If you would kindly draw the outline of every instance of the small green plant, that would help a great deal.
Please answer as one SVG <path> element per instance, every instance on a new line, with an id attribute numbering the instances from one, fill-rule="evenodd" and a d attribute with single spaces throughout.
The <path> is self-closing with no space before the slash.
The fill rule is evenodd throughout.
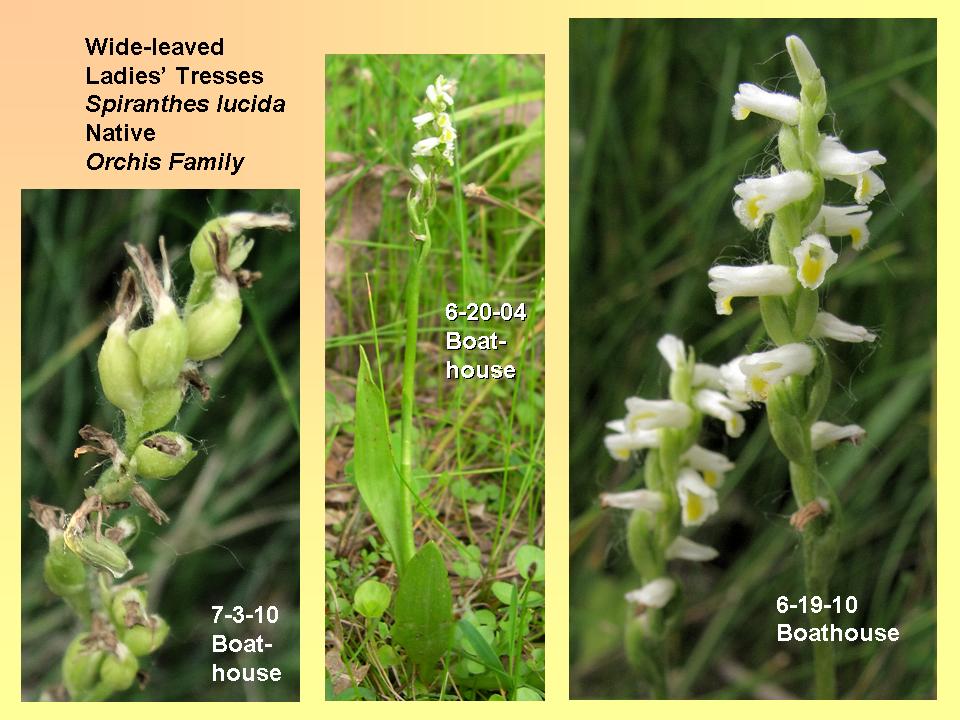
<path id="1" fill-rule="evenodd" d="M 157 525 L 170 520 L 146 488 L 151 482 L 176 477 L 197 454 L 190 439 L 170 428 L 190 393 L 206 401 L 210 392 L 200 372 L 202 362 L 223 354 L 240 332 L 242 311 L 240 289 L 253 283 L 260 274 L 241 268 L 254 243 L 242 233 L 255 228 L 286 230 L 293 228 L 289 215 L 237 212 L 208 221 L 198 232 L 188 251 L 194 276 L 184 304 L 177 304 L 164 240 L 161 236 L 159 269 L 144 246 L 125 246 L 135 269 L 124 271 L 110 324 L 96 363 L 104 397 L 120 411 L 117 434 L 86 425 L 79 432 L 84 444 L 76 449 L 75 458 L 90 453 L 103 457 L 97 482 L 84 490 L 85 500 L 72 512 L 31 499 L 30 514 L 47 533 L 50 547 L 44 561 L 44 578 L 49 589 L 73 608 L 83 628 L 69 644 L 62 662 L 63 687 L 71 701 L 102 701 L 131 687 L 142 673 L 141 660 L 161 647 L 170 630 L 166 620 L 149 610 L 145 574 L 130 576 L 135 566 L 128 556 L 140 533 L 139 516 L 128 509 L 139 505 Z M 141 313 L 146 297 L 147 313 Z"/>
<path id="2" fill-rule="evenodd" d="M 625 595 L 630 606 L 625 630 L 626 654 L 656 697 L 667 697 L 668 635 L 680 618 L 680 586 L 665 567 L 670 558 L 709 562 L 717 552 L 679 534 L 681 527 L 699 526 L 718 509 L 717 489 L 734 465 L 724 456 L 697 445 L 704 415 L 723 420 L 727 435 L 737 438 L 746 428 L 742 414 L 753 403 L 765 404 L 771 436 L 788 463 L 792 493 L 798 509 L 789 519 L 802 544 L 804 585 L 808 597 L 830 598 L 829 583 L 838 557 L 842 510 L 837 493 L 818 471 L 817 452 L 842 441 L 859 442 L 866 432 L 857 425 L 838 426 L 820 419 L 833 385 L 825 344 L 827 340 L 852 343 L 873 342 L 877 337 L 862 326 L 850 324 L 822 310 L 818 289 L 838 258 L 829 237 L 849 237 L 855 252 L 865 247 L 869 238 L 867 204 L 886 188 L 872 168 L 886 161 L 878 151 L 851 153 L 837 137 L 821 133 L 819 126 L 827 107 L 826 85 L 817 66 L 801 39 L 790 35 L 785 44 L 801 87 L 799 97 L 770 92 L 752 84 L 740 84 L 731 113 L 739 121 L 754 113 L 779 120 L 778 155 L 767 176 L 749 178 L 736 185 L 734 211 L 743 226 L 756 232 L 772 217 L 767 238 L 768 262 L 747 266 L 717 265 L 709 269 L 710 288 L 716 295 L 716 314 L 731 315 L 733 298 L 758 297 L 763 328 L 773 348 L 740 356 L 719 367 L 699 363 L 678 338 L 666 335 L 657 346 L 670 368 L 670 400 L 627 399 L 625 419 L 612 422 L 605 445 L 616 460 L 629 460 L 634 452 L 647 451 L 643 466 L 644 488 L 602 496 L 602 505 L 633 510 L 628 527 L 628 550 L 643 586 Z M 814 696 L 829 699 L 836 696 L 834 649 L 830 640 L 813 643 Z M 826 180 L 836 180 L 854 187 L 855 205 L 837 206 L 824 203 Z M 809 613 L 811 628 L 830 624 L 830 606 L 824 601 L 822 610 Z"/>
<path id="3" fill-rule="evenodd" d="M 342 331 L 328 334 L 327 423 L 327 698 L 332 699 L 503 700 L 543 698 L 543 577 L 527 561 L 522 575 L 516 562 L 542 541 L 542 378 L 538 315 L 542 310 L 541 183 L 542 89 L 540 58 L 486 56 L 442 58 L 445 66 L 456 63 L 464 86 L 436 74 L 437 56 L 329 58 L 327 67 L 338 101 L 327 105 L 332 164 L 349 163 L 351 169 L 331 182 L 329 256 L 344 262 L 328 266 L 327 305 L 341 311 Z M 527 307 L 532 320 L 491 321 L 510 345 L 502 360 L 518 366 L 515 380 L 462 382 L 445 375 L 436 351 L 447 329 L 473 333 L 475 324 L 449 316 L 449 305 L 488 300 Z M 470 355 L 445 347 L 459 364 Z"/>

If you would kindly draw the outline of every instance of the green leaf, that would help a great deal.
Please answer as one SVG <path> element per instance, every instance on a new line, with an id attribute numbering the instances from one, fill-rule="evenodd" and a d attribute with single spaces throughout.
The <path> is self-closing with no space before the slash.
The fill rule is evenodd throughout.
<path id="1" fill-rule="evenodd" d="M 531 569 L 533 570 L 532 575 L 532 581 L 540 581 L 544 579 L 545 575 L 545 562 L 543 549 L 533 545 L 523 545 L 518 550 L 515 557 L 515 565 L 520 575 L 526 579 L 531 577 Z"/>
<path id="2" fill-rule="evenodd" d="M 402 576 L 407 561 L 414 555 L 410 499 L 397 470 L 391 450 L 386 408 L 383 396 L 374 380 L 365 354 L 361 347 L 361 362 L 357 380 L 354 463 L 353 467 L 355 483 L 380 532 L 391 547 L 398 570 Z"/>
<path id="3" fill-rule="evenodd" d="M 413 557 L 401 577 L 396 597 L 394 615 L 396 622 L 393 632 L 393 637 L 415 663 L 423 669 L 432 669 L 452 644 L 453 630 L 452 596 L 444 560 L 435 543 L 431 541 L 422 547 Z"/>
<path id="4" fill-rule="evenodd" d="M 472 650 L 476 660 L 496 675 L 499 681 L 503 683 L 508 689 L 512 689 L 514 682 L 510 675 L 505 672 L 498 656 L 491 646 L 478 630 L 469 621 L 462 619 L 457 623 L 457 627 L 463 635 L 466 642 Z"/>

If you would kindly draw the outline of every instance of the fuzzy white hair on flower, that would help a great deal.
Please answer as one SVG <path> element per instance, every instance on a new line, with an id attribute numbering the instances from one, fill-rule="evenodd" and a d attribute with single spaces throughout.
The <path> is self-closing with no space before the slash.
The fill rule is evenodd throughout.
<path id="1" fill-rule="evenodd" d="M 774 264 L 761 264 L 752 266 L 730 266 L 720 265 L 712 267 L 708 272 L 710 282 L 707 287 L 716 294 L 716 313 L 722 315 L 732 315 L 732 299 L 738 297 L 753 297 L 790 294 L 796 287 L 794 278 L 788 267 Z"/>
<path id="2" fill-rule="evenodd" d="M 736 185 L 733 189 L 740 199 L 734 203 L 734 212 L 745 227 L 751 230 L 757 230 L 763 223 L 766 215 L 774 213 L 785 206 L 804 199 L 812 192 L 814 185 L 813 176 L 805 171 L 793 170 L 765 177 L 752 177 Z"/>
<path id="3" fill-rule="evenodd" d="M 731 110 L 735 120 L 745 120 L 751 112 L 772 118 L 788 125 L 797 125 L 799 121 L 800 109 L 800 102 L 798 98 L 785 94 L 767 91 L 754 84 L 741 83 L 734 97 L 734 104 Z"/>
<path id="4" fill-rule="evenodd" d="M 864 326 L 847 323 L 829 312 L 818 312 L 811 331 L 811 337 L 831 339 L 836 341 L 852 343 L 872 342 L 876 340 L 877 336 L 867 330 Z"/>
<path id="5" fill-rule="evenodd" d="M 702 544 L 697 543 L 683 536 L 678 535 L 667 548 L 665 555 L 667 559 L 677 559 L 698 562 L 708 562 L 716 558 L 719 554 L 716 549 Z"/>
<path id="6" fill-rule="evenodd" d="M 613 459 L 620 461 L 627 461 L 633 452 L 656 447 L 660 445 L 660 433 L 655 430 L 639 430 L 632 432 L 626 432 L 605 436 L 604 441 L 605 446 Z"/>
<path id="7" fill-rule="evenodd" d="M 428 137 L 417 142 L 413 147 L 412 155 L 419 156 L 428 157 L 432 155 L 432 151 L 440 144 L 440 139 L 436 137 Z"/>
<path id="8" fill-rule="evenodd" d="M 676 591 L 676 583 L 672 579 L 663 577 L 654 579 L 638 589 L 632 590 L 625 594 L 625 599 L 629 602 L 642 607 L 657 608 L 662 608 L 672 599 Z"/>
<path id="9" fill-rule="evenodd" d="M 811 448 L 816 451 L 843 441 L 847 441 L 854 445 L 858 445 L 866 435 L 866 431 L 860 426 L 853 424 L 840 426 L 824 421 L 816 421 L 811 427 Z"/>
<path id="10" fill-rule="evenodd" d="M 685 527 L 699 526 L 718 510 L 718 501 L 716 491 L 704 482 L 701 476 L 694 470 L 690 468 L 683 468 L 679 471 L 676 487 L 681 505 L 681 521 Z"/>
<path id="11" fill-rule="evenodd" d="M 836 206 L 822 205 L 814 221 L 807 227 L 807 232 L 818 232 L 831 237 L 851 236 L 853 248 L 859 251 L 868 243 L 870 235 L 867 223 L 872 216 L 872 212 L 868 210 L 867 205 L 857 205 L 848 206 Z"/>
<path id="12" fill-rule="evenodd" d="M 690 408 L 686 404 L 670 400 L 648 400 L 636 397 L 630 397 L 625 402 L 627 413 L 625 421 L 627 431 L 648 430 L 666 427 L 679 428 L 684 428 L 689 426 L 693 419 L 693 414 Z"/>
<path id="13" fill-rule="evenodd" d="M 725 432 L 731 437 L 740 437 L 745 429 L 745 421 L 740 412 L 750 408 L 747 404 L 731 398 L 719 391 L 710 389 L 700 389 L 694 393 L 693 404 L 700 412 L 723 421 L 725 425 Z"/>
<path id="14" fill-rule="evenodd" d="M 792 253 L 797 265 L 797 279 L 804 288 L 811 289 L 816 289 L 823 283 L 827 270 L 835 264 L 839 257 L 832 247 L 827 237 L 819 234 L 813 234 L 802 240 L 799 246 L 793 249 Z"/>
<path id="15" fill-rule="evenodd" d="M 664 498 L 662 493 L 646 489 L 614 493 L 603 493 L 600 497 L 601 506 L 606 507 L 631 510 L 645 510 L 649 512 L 661 512 L 666 506 Z"/>
<path id="16" fill-rule="evenodd" d="M 816 354 L 811 346 L 801 343 L 790 343 L 771 350 L 748 355 L 740 361 L 740 367 L 746 378 L 746 387 L 748 395 L 753 399 L 765 401 L 770 387 L 793 375 L 807 375 L 814 369 L 816 362 Z"/>
<path id="17" fill-rule="evenodd" d="M 712 451 L 695 444 L 688 449 L 680 458 L 681 462 L 700 472 L 705 483 L 713 488 L 721 487 L 726 473 L 732 471 L 736 465 L 725 456 L 718 452 Z"/>

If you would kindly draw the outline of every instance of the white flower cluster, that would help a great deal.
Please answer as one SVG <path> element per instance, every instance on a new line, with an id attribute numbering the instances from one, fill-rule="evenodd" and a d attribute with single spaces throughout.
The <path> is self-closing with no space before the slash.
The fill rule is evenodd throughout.
<path id="1" fill-rule="evenodd" d="M 816 289 L 823 283 L 827 272 L 837 261 L 839 256 L 832 248 L 829 237 L 850 237 L 854 250 L 861 250 L 869 240 L 867 222 L 872 215 L 867 206 L 886 186 L 873 168 L 887 161 L 878 151 L 852 152 L 835 136 L 818 135 L 816 153 L 810 153 L 810 167 L 803 169 L 789 169 L 773 166 L 767 177 L 751 177 L 736 185 L 734 190 L 738 198 L 734 205 L 734 213 L 747 229 L 756 230 L 762 227 L 769 216 L 790 205 L 807 199 L 813 194 L 817 183 L 815 175 L 826 180 L 837 180 L 853 187 L 855 204 L 842 206 L 822 205 L 813 220 L 805 227 L 799 244 L 791 249 L 793 267 L 762 264 L 749 267 L 717 266 L 710 270 L 710 287 L 716 294 L 717 314 L 732 314 L 732 298 L 792 294 L 798 282 L 803 288 Z M 755 85 L 743 83 L 734 97 L 732 112 L 734 119 L 742 120 L 754 113 L 772 118 L 791 128 L 801 123 L 803 104 L 799 98 L 765 90 Z M 792 36 L 785 41 L 799 78 L 819 77 L 819 71 L 804 44 L 798 37 Z"/>
<path id="2" fill-rule="evenodd" d="M 414 144 L 411 154 L 416 158 L 431 158 L 435 163 L 442 161 L 451 166 L 454 164 L 454 156 L 457 133 L 448 111 L 454 104 L 454 95 L 456 91 L 456 81 L 439 75 L 434 82 L 425 89 L 425 103 L 429 109 L 412 118 L 415 128 L 426 135 Z M 422 185 L 431 180 L 431 174 L 418 162 L 411 167 L 411 172 L 417 181 Z"/>

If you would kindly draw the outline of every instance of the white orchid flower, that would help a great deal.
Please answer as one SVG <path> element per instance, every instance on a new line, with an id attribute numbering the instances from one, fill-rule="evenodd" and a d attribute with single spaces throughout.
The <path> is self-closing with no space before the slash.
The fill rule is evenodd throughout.
<path id="1" fill-rule="evenodd" d="M 665 427 L 681 428 L 688 427 L 693 419 L 693 414 L 690 408 L 686 404 L 670 400 L 648 400 L 636 397 L 630 397 L 625 402 L 627 410 L 626 423 L 626 429 L 631 432 L 638 430 L 650 430 Z"/>
<path id="2" fill-rule="evenodd" d="M 718 510 L 718 503 L 716 491 L 707 485 L 698 473 L 690 468 L 682 468 L 679 473 L 676 486 L 682 509 L 681 520 L 683 525 L 687 527 L 700 525 Z"/>
<path id="3" fill-rule="evenodd" d="M 724 455 L 718 452 L 712 451 L 695 444 L 686 451 L 680 458 L 681 462 L 700 472 L 705 483 L 712 488 L 716 488 L 722 485 L 725 473 L 734 469 L 735 465 Z"/>
<path id="4" fill-rule="evenodd" d="M 633 432 L 624 432 L 606 436 L 604 440 L 605 445 L 612 458 L 618 461 L 628 460 L 632 452 L 660 446 L 660 433 L 655 430 L 640 430 Z"/>
<path id="5" fill-rule="evenodd" d="M 665 555 L 667 559 L 678 559 L 699 562 L 707 562 L 713 560 L 718 556 L 718 552 L 714 548 L 701 544 L 695 542 L 683 536 L 678 535 L 671 544 L 667 547 Z"/>
<path id="6" fill-rule="evenodd" d="M 415 156 L 429 157 L 434 149 L 440 144 L 440 139 L 436 137 L 429 137 L 419 141 L 414 145 L 412 154 Z"/>
<path id="7" fill-rule="evenodd" d="M 420 129 L 427 124 L 434 120 L 434 112 L 426 112 L 413 117 L 412 120 L 416 129 Z"/>
<path id="8" fill-rule="evenodd" d="M 813 234 L 803 239 L 798 247 L 791 250 L 797 264 L 797 279 L 804 288 L 811 289 L 816 289 L 823 283 L 827 270 L 835 264 L 839 257 L 832 247 L 827 237 L 819 234 Z"/>
<path id="9" fill-rule="evenodd" d="M 646 489 L 616 493 L 603 493 L 600 497 L 601 506 L 622 509 L 634 510 L 640 509 L 652 512 L 661 512 L 665 507 L 665 500 L 662 493 Z"/>
<path id="10" fill-rule="evenodd" d="M 716 294 L 716 313 L 722 315 L 732 315 L 732 299 L 738 297 L 755 297 L 773 295 L 787 295 L 795 289 L 795 279 L 788 267 L 772 264 L 761 264 L 752 266 L 728 266 L 720 265 L 710 268 L 708 273 L 710 280 L 708 287 Z"/>
<path id="11" fill-rule="evenodd" d="M 827 312 L 818 312 L 811 331 L 811 337 L 818 338 L 825 338 L 849 343 L 874 342 L 878 337 L 867 330 L 864 326 L 848 323 Z"/>
<path id="12" fill-rule="evenodd" d="M 745 428 L 745 421 L 740 412 L 749 409 L 748 405 L 733 399 L 721 392 L 710 389 L 700 389 L 694 393 L 693 404 L 700 412 L 724 421 L 726 434 L 733 438 L 741 436 Z"/>
<path id="13" fill-rule="evenodd" d="M 816 366 L 816 354 L 811 346 L 801 343 L 790 343 L 765 352 L 754 353 L 743 358 L 740 362 L 740 367 L 746 378 L 747 393 L 753 399 L 765 401 L 770 387 L 792 375 L 808 375 Z"/>
<path id="14" fill-rule="evenodd" d="M 842 426 L 823 421 L 817 421 L 811 427 L 811 441 L 812 449 L 816 451 L 843 441 L 848 441 L 855 445 L 859 444 L 866 435 L 866 431 L 860 426 L 853 424 Z"/>
<path id="15" fill-rule="evenodd" d="M 800 102 L 798 98 L 788 95 L 765 90 L 756 85 L 748 83 L 741 83 L 734 97 L 734 104 L 732 108 L 732 115 L 737 120 L 745 120 L 751 112 L 775 119 L 787 125 L 797 125 L 799 121 L 800 109 Z"/>
<path id="16" fill-rule="evenodd" d="M 763 177 L 749 178 L 735 186 L 734 190 L 740 199 L 734 205 L 734 212 L 744 226 L 751 230 L 756 230 L 762 225 L 766 215 L 775 212 L 785 206 L 803 199 L 810 195 L 814 187 L 813 176 L 805 171 L 794 170 Z"/>
<path id="17" fill-rule="evenodd" d="M 629 602 L 645 607 L 656 608 L 662 608 L 671 600 L 676 591 L 676 583 L 672 579 L 663 577 L 652 580 L 639 589 L 633 590 L 625 594 L 625 599 Z"/>
<path id="18" fill-rule="evenodd" d="M 867 223 L 872 216 L 866 205 L 838 206 L 822 205 L 814 221 L 807 227 L 807 232 L 820 232 L 827 236 L 836 237 L 850 236 L 854 250 L 860 250 L 868 243 L 870 235 Z"/>

